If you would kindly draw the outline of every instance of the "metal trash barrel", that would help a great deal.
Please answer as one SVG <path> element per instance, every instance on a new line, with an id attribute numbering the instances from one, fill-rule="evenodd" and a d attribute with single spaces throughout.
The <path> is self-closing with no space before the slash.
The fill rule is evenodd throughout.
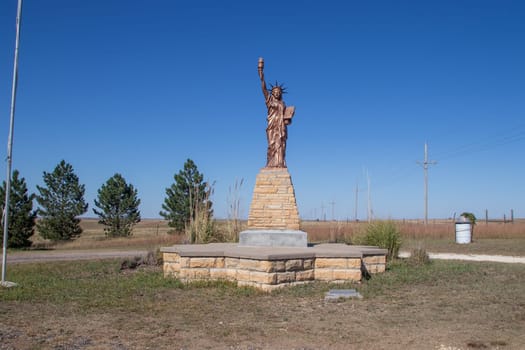
<path id="1" fill-rule="evenodd" d="M 471 243 L 471 224 L 470 222 L 466 222 L 462 221 L 464 222 L 456 222 L 455 225 L 455 231 L 456 243 L 461 244 L 467 244 Z"/>

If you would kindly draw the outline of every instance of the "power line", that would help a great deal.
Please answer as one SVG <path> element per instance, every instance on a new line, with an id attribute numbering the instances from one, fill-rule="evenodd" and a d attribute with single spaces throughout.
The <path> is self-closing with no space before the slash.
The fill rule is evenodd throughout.
<path id="1" fill-rule="evenodd" d="M 525 139 L 525 130 L 524 126 L 521 125 L 514 127 L 511 133 L 495 137 L 490 135 L 479 137 L 477 141 L 458 146 L 451 150 L 435 154 L 435 157 L 440 160 L 463 156 L 496 148 L 508 144 L 520 141 Z"/>

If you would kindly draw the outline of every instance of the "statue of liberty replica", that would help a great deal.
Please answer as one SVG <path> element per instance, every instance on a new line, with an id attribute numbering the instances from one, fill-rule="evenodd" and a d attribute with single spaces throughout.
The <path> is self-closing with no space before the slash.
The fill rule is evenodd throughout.
<path id="1" fill-rule="evenodd" d="M 257 176 L 248 219 L 247 230 L 240 233 L 239 245 L 244 246 L 303 247 L 307 247 L 307 236 L 305 232 L 299 230 L 300 223 L 293 185 L 287 167 L 285 158 L 287 138 L 287 127 L 291 124 L 295 111 L 294 106 L 286 106 L 283 100 L 285 88 L 277 82 L 268 89 L 264 75 L 264 59 L 259 57 L 258 66 L 258 71 L 267 110 L 267 123 L 266 134 L 268 144 L 266 166 L 262 168 Z"/>

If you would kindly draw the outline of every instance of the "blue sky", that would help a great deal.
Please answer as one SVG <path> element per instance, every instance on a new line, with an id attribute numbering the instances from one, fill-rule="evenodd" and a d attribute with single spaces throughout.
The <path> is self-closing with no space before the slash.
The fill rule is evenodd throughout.
<path id="1" fill-rule="evenodd" d="M 158 218 L 168 185 L 190 157 L 209 181 L 215 181 L 214 208 L 217 217 L 227 217 L 229 189 L 236 181 L 245 180 L 240 192 L 242 215 L 247 216 L 256 175 L 266 162 L 266 111 L 257 74 L 257 57 L 264 56 L 266 80 L 284 82 L 288 89 L 284 102 L 297 107 L 294 122 L 288 129 L 287 165 L 293 180 L 300 214 L 304 219 L 323 218 L 354 219 L 356 184 L 359 188 L 357 211 L 359 219 L 367 219 L 367 171 L 375 218 L 422 218 L 424 214 L 424 180 L 422 166 L 424 143 L 429 142 L 429 158 L 438 162 L 429 169 L 429 218 L 447 218 L 465 211 L 499 217 L 513 209 L 516 217 L 525 217 L 525 190 L 523 152 L 525 144 L 525 3 L 518 1 L 304 1 L 273 2 L 235 1 L 99 1 L 24 1 L 13 161 L 32 191 L 43 184 L 42 173 L 52 171 L 62 158 L 71 163 L 85 188 L 90 217 L 99 187 L 117 171 L 139 190 L 143 218 Z M 7 143 L 15 32 L 16 0 L 0 1 L 0 146 Z"/>

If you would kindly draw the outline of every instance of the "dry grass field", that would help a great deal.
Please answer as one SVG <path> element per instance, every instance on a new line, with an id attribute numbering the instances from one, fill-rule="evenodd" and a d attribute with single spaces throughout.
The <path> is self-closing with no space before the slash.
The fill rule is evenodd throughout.
<path id="1" fill-rule="evenodd" d="M 422 246 L 429 251 L 436 252 L 450 252 L 480 254 L 525 255 L 525 220 L 519 219 L 511 223 L 479 222 L 474 228 L 473 235 L 473 244 L 455 244 L 455 224 L 449 220 L 431 220 L 427 226 L 422 221 L 412 220 L 403 220 L 395 221 L 402 235 L 402 249 L 411 249 L 418 246 Z M 169 234 L 170 228 L 165 220 L 153 219 L 145 219 L 135 226 L 132 237 L 126 238 L 115 238 L 109 239 L 105 237 L 102 225 L 98 224 L 97 219 L 84 219 L 80 222 L 83 229 L 82 235 L 73 241 L 55 244 L 43 240 L 37 235 L 33 236 L 34 248 L 39 249 L 73 250 L 80 249 L 134 249 L 153 250 L 157 248 L 185 242 L 185 235 Z M 351 243 L 353 238 L 365 229 L 367 222 L 328 221 L 323 222 L 311 221 L 303 221 L 300 228 L 308 234 L 308 240 L 313 243 L 335 241 Z M 225 230 L 228 222 L 219 220 L 217 224 L 218 229 Z M 243 227 L 247 224 L 243 222 Z"/>
<path id="2" fill-rule="evenodd" d="M 154 219 L 144 219 L 134 227 L 132 236 L 121 238 L 106 238 L 103 225 L 99 224 L 97 219 L 82 219 L 80 224 L 84 232 L 77 238 L 71 241 L 66 242 L 54 243 L 43 240 L 37 233 L 32 238 L 34 248 L 39 249 L 73 250 L 78 249 L 139 249 L 151 250 L 161 246 L 171 245 L 180 243 L 185 239 L 181 235 L 173 234 L 167 234 L 170 230 L 167 221 Z"/>

